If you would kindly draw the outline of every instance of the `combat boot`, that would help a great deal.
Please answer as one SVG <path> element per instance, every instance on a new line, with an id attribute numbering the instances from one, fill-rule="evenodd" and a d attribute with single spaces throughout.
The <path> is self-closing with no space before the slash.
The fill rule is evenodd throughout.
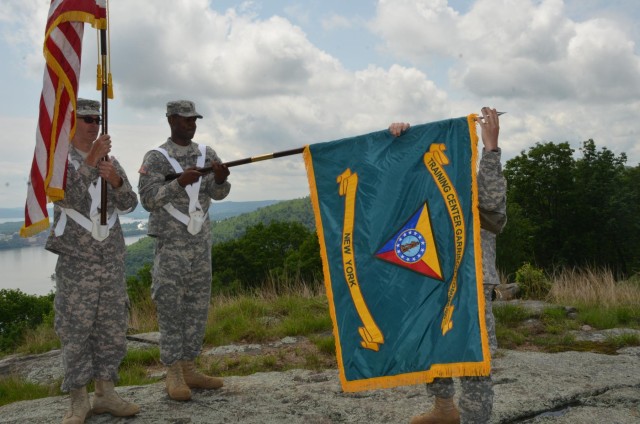
<path id="1" fill-rule="evenodd" d="M 197 371 L 195 365 L 194 361 L 180 361 L 185 381 L 189 388 L 208 389 L 217 389 L 223 387 L 223 380 L 220 378 L 208 376 Z"/>
<path id="2" fill-rule="evenodd" d="M 91 408 L 86 387 L 82 387 L 82 388 L 70 390 L 70 397 L 71 405 L 69 409 L 66 413 L 61 424 L 83 424 L 86 418 L 91 415 Z"/>
<path id="3" fill-rule="evenodd" d="M 114 416 L 121 417 L 126 417 L 135 415 L 140 411 L 140 407 L 137 404 L 125 401 L 115 392 L 113 381 L 96 380 L 94 397 L 93 398 L 93 413 L 97 414 L 108 413 Z"/>
<path id="4" fill-rule="evenodd" d="M 435 401 L 434 406 L 430 412 L 411 418 L 410 424 L 460 424 L 460 416 L 458 411 L 453 402 L 453 397 L 449 398 L 445 398 L 435 397 Z"/>
<path id="5" fill-rule="evenodd" d="M 166 377 L 166 387 L 169 397 L 174 400 L 186 401 L 191 398 L 191 391 L 185 382 L 180 361 L 177 361 L 169 367 Z"/>

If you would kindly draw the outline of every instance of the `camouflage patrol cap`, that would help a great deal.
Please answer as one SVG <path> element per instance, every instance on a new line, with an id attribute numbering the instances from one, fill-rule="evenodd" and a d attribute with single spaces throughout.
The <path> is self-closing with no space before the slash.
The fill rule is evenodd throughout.
<path id="1" fill-rule="evenodd" d="M 76 114 L 78 116 L 89 116 L 100 115 L 100 108 L 101 104 L 99 101 L 91 100 L 80 98 L 79 97 L 77 101 Z"/>
<path id="2" fill-rule="evenodd" d="M 178 115 L 184 117 L 191 117 L 204 118 L 196 111 L 194 102 L 186 100 L 179 100 L 177 101 L 171 101 L 167 103 L 167 111 L 166 116 Z"/>

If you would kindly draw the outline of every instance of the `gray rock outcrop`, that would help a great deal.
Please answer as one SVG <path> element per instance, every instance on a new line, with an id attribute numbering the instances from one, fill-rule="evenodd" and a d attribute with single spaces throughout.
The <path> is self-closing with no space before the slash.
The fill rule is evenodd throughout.
<path id="1" fill-rule="evenodd" d="M 87 424 L 125 423 L 129 424 L 246 423 L 274 424 L 385 423 L 407 423 L 411 416 L 422 412 L 432 406 L 423 386 L 407 386 L 390 389 L 352 393 L 341 392 L 337 370 L 320 371 L 293 370 L 285 372 L 258 373 L 244 377 L 227 377 L 223 388 L 215 391 L 195 391 L 191 402 L 178 402 L 168 399 L 162 382 L 146 386 L 116 388 L 122 396 L 141 405 L 142 410 L 136 418 L 121 419 L 105 415 L 90 417 Z M 500 350 L 494 360 L 495 405 L 491 423 L 572 423 L 601 423 L 640 424 L 640 347 L 624 348 L 616 355 L 574 352 L 546 353 Z M 0 424 L 32 423 L 47 424 L 59 423 L 67 407 L 67 395 L 30 401 L 16 402 L 0 408 Z"/>

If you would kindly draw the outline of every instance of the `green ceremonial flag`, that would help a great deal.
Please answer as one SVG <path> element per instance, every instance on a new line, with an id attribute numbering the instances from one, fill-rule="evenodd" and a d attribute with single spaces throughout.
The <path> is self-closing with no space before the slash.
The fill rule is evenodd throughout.
<path id="1" fill-rule="evenodd" d="M 476 174 L 477 144 L 474 115 L 415 126 L 396 139 L 386 130 L 356 137 L 306 146 L 304 153 L 321 252 L 326 289 L 334 331 L 341 383 L 345 392 L 429 382 L 437 377 L 486 376 L 490 371 L 489 343 L 484 320 L 484 304 Z"/>

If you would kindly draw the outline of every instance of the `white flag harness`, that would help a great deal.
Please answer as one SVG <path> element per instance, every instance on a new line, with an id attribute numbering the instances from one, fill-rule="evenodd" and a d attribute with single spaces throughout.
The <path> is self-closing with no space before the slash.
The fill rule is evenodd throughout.
<path id="1" fill-rule="evenodd" d="M 90 219 L 86 217 L 75 209 L 69 208 L 61 208 L 61 214 L 57 224 L 54 230 L 54 234 L 59 237 L 64 233 L 68 217 L 91 233 L 94 240 L 103 241 L 109 236 L 109 231 L 117 221 L 118 215 L 128 213 L 131 209 L 124 211 L 117 209 L 113 213 L 109 215 L 106 225 L 101 225 L 100 220 L 101 214 L 98 208 L 101 198 L 101 189 L 102 177 L 98 177 L 98 179 L 89 185 L 88 189 L 91 199 L 91 203 L 89 215 Z M 69 160 L 76 170 L 80 167 L 79 163 L 69 157 Z"/>
<path id="2" fill-rule="evenodd" d="M 202 180 L 201 178 L 196 182 L 186 186 L 185 190 L 189 198 L 189 215 L 187 215 L 177 209 L 170 203 L 165 204 L 163 208 L 176 219 L 186 225 L 189 232 L 194 235 L 200 232 L 205 220 L 204 213 L 198 199 L 198 196 Z M 170 156 L 166 150 L 159 147 L 154 149 L 163 154 L 174 169 L 175 173 L 182 173 L 183 169 L 176 159 Z M 200 155 L 197 160 L 196 166 L 201 169 L 204 165 L 206 157 L 206 145 L 198 145 Z"/>

